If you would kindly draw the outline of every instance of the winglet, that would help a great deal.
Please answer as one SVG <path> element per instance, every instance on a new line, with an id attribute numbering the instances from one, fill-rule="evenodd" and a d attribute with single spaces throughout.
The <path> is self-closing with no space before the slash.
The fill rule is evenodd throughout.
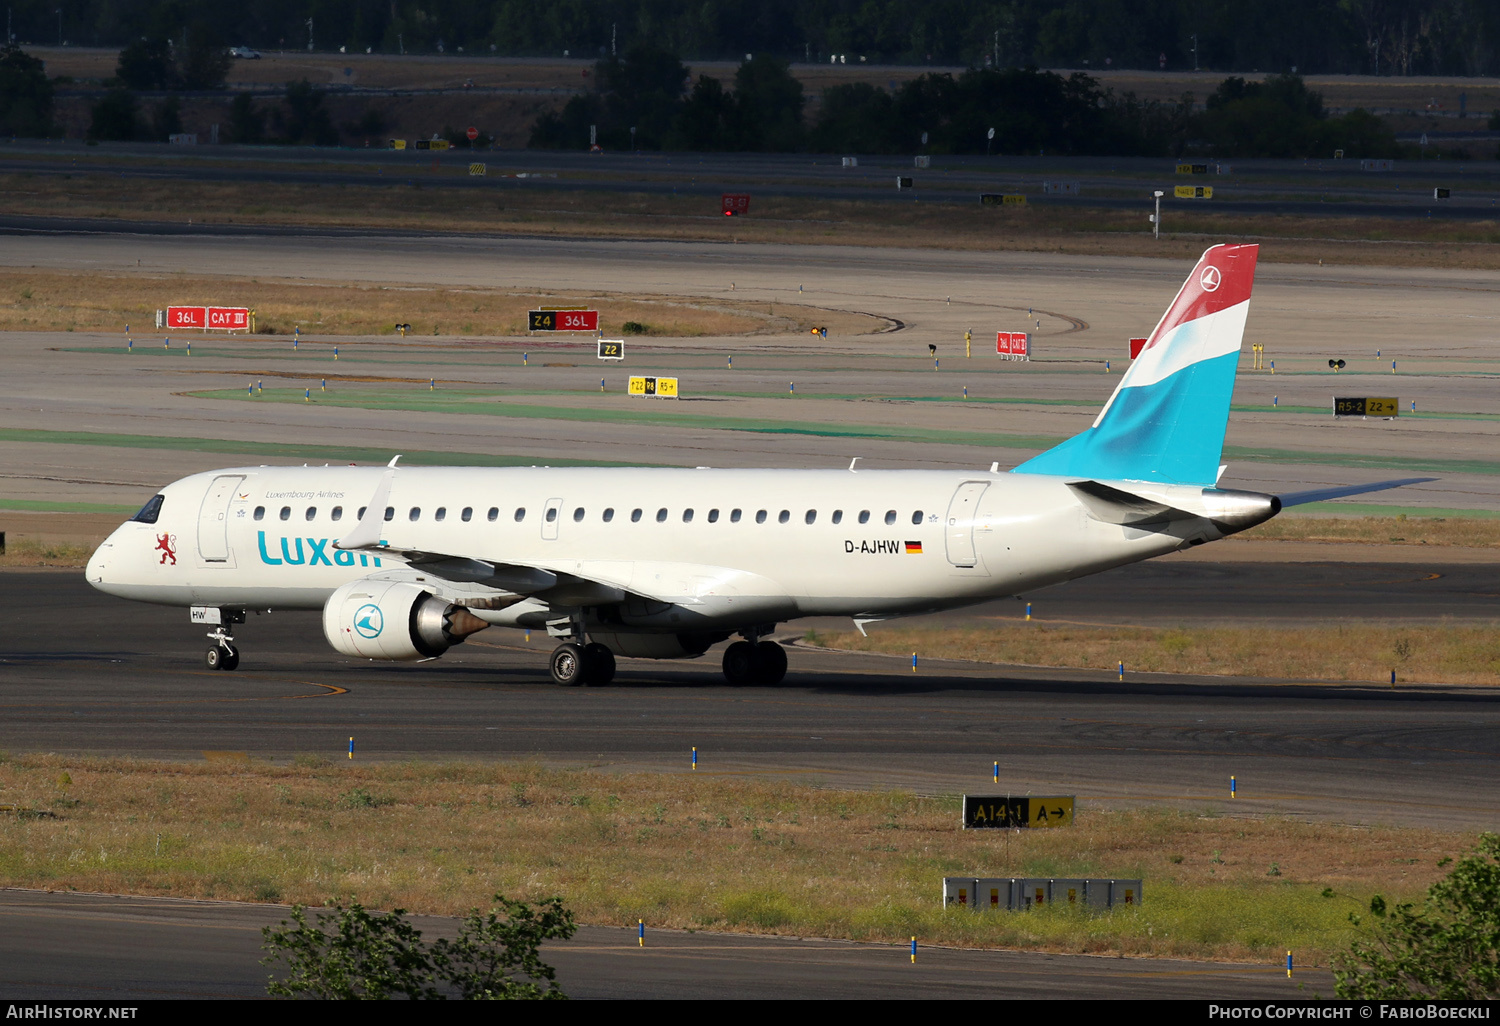
<path id="1" fill-rule="evenodd" d="M 388 468 L 395 468 L 398 460 L 401 458 L 401 454 L 398 454 L 392 458 L 392 459 L 387 465 Z"/>
<path id="2" fill-rule="evenodd" d="M 384 473 L 361 519 L 349 533 L 333 542 L 335 549 L 361 549 L 379 546 L 384 513 L 395 471 L 395 458 Z"/>

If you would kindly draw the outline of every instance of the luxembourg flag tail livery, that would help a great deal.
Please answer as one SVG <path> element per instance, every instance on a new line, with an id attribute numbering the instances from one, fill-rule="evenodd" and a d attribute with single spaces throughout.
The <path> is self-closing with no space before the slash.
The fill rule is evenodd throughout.
<path id="1" fill-rule="evenodd" d="M 1015 468 L 1016 472 L 1116 480 L 1144 481 L 1167 485 L 1213 485 L 1217 482 L 1232 393 L 1259 250 L 1258 245 L 1216 245 L 1205 251 L 1091 428 Z"/>

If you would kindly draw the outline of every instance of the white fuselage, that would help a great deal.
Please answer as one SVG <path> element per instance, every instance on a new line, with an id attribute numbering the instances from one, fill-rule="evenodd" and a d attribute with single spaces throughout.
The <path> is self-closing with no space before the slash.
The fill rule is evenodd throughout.
<path id="1" fill-rule="evenodd" d="M 381 540 L 396 548 L 571 574 L 589 585 L 571 599 L 564 589 L 477 614 L 494 624 L 538 626 L 565 606 L 618 606 L 614 622 L 635 630 L 729 629 L 817 614 L 882 619 L 1013 595 L 1222 536 L 1210 519 L 1198 518 L 1147 531 L 1095 519 L 1063 478 L 1002 472 L 544 468 L 505 469 L 403 467 L 393 474 Z M 189 476 L 166 487 L 156 523 L 126 522 L 101 547 L 87 566 L 88 582 L 110 594 L 153 603 L 257 609 L 320 608 L 337 588 L 353 580 L 406 566 L 393 552 L 338 550 L 333 543 L 351 531 L 387 470 L 383 467 L 240 467 Z"/>

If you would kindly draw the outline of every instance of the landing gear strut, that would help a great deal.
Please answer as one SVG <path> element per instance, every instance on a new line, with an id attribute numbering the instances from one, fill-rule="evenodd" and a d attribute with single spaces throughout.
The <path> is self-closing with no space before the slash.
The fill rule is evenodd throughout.
<path id="1" fill-rule="evenodd" d="M 785 649 L 779 644 L 769 641 L 740 641 L 732 644 L 725 650 L 722 663 L 723 671 L 728 683 L 732 685 L 758 684 L 765 686 L 775 686 L 784 679 L 788 665 Z"/>
<path id="2" fill-rule="evenodd" d="M 564 686 L 596 685 L 601 686 L 610 683 L 615 673 L 615 661 L 613 653 L 606 646 L 596 643 L 582 645 L 571 641 L 560 644 L 551 656 L 550 669 L 553 681 Z"/>

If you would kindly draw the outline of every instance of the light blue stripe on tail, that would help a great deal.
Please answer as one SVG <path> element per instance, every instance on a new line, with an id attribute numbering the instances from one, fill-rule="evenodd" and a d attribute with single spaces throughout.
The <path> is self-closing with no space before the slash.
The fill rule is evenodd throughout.
<path id="1" fill-rule="evenodd" d="M 1015 472 L 1110 480 L 1139 480 L 1166 484 L 1213 485 L 1217 480 L 1239 355 L 1238 351 L 1190 365 L 1158 382 L 1138 387 L 1121 387 L 1096 425 L 1015 468 Z"/>

